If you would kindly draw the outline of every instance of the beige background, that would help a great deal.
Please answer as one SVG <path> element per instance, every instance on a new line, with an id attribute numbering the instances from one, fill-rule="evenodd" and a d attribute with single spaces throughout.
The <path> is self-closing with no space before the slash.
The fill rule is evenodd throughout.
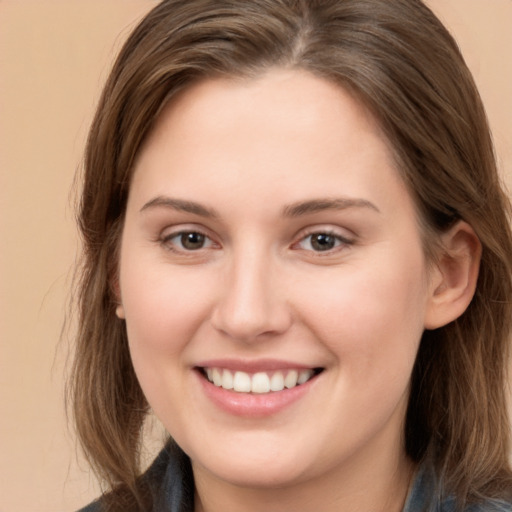
<path id="1" fill-rule="evenodd" d="M 64 408 L 63 387 L 68 341 L 66 337 L 59 342 L 69 292 L 70 274 L 78 245 L 74 226 L 72 184 L 75 171 L 79 166 L 86 132 L 96 100 L 114 54 L 135 22 L 154 4 L 155 0 L 0 0 L 0 512 L 57 512 L 74 510 L 94 497 L 98 490 L 84 463 L 77 460 L 73 437 L 68 428 Z M 501 165 L 508 182 L 512 183 L 512 0 L 431 0 L 430 4 L 455 34 L 480 87 L 489 114 Z"/>

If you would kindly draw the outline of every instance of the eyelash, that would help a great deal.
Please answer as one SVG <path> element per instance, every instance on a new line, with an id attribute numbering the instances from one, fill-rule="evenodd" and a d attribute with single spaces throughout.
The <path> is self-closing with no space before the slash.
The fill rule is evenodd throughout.
<path id="1" fill-rule="evenodd" d="M 302 235 L 299 241 L 293 244 L 293 246 L 298 246 L 314 236 L 325 236 L 333 239 L 335 244 L 334 246 L 325 250 L 302 249 L 308 252 L 312 252 L 319 256 L 328 256 L 354 244 L 354 240 L 343 236 L 331 229 L 314 229 Z M 312 245 L 311 240 L 308 244 Z"/>
<path id="2" fill-rule="evenodd" d="M 189 229 L 191 230 L 182 230 L 175 232 L 170 233 L 164 236 L 159 240 L 162 245 L 168 250 L 174 252 L 182 254 L 192 254 L 201 250 L 209 248 L 216 243 L 207 235 L 203 232 L 199 230 Z M 199 235 L 209 245 L 206 247 L 202 246 L 195 249 L 188 249 L 183 246 L 183 237 L 187 235 Z M 179 248 L 176 248 L 177 243 L 172 243 L 172 240 L 179 237 L 181 239 L 179 243 L 183 247 Z"/>
<path id="3" fill-rule="evenodd" d="M 319 256 L 328 256 L 354 244 L 354 240 L 343 236 L 330 229 L 316 229 L 302 234 L 299 240 L 291 245 L 292 249 L 296 248 L 313 253 Z M 209 249 L 217 245 L 207 234 L 200 230 L 188 229 L 190 230 L 183 229 L 176 232 L 169 233 L 158 240 L 167 250 L 184 255 L 191 255 L 205 249 Z M 315 236 L 324 237 L 332 239 L 334 244 L 332 247 L 328 247 L 324 250 L 317 250 L 300 247 L 310 238 L 309 246 L 313 247 L 313 243 L 310 239 Z M 198 235 L 202 240 L 198 243 L 205 242 L 206 246 L 203 244 L 195 249 L 185 248 L 183 245 L 185 235 Z M 179 242 L 172 242 L 172 240 L 179 237 Z M 181 248 L 176 246 L 181 244 Z"/>

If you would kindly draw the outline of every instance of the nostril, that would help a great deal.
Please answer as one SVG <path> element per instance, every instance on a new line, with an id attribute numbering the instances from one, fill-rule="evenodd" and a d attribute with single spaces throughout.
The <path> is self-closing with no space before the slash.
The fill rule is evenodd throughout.
<path id="1" fill-rule="evenodd" d="M 291 314 L 286 310 L 286 306 L 275 305 L 264 307 L 260 304 L 259 307 L 252 307 L 248 304 L 239 303 L 235 305 L 223 304 L 219 306 L 212 316 L 212 322 L 213 326 L 216 330 L 233 339 L 245 342 L 259 341 L 270 337 L 284 333 L 291 325 Z"/>
<path id="2" fill-rule="evenodd" d="M 288 329 L 291 324 L 292 316 L 288 303 L 279 293 L 275 281 L 271 262 L 260 253 L 248 255 L 246 250 L 244 261 L 234 262 L 230 270 L 231 274 L 224 284 L 211 313 L 211 323 L 216 330 L 233 339 L 248 342 L 259 340 L 265 337 L 282 333 Z"/>

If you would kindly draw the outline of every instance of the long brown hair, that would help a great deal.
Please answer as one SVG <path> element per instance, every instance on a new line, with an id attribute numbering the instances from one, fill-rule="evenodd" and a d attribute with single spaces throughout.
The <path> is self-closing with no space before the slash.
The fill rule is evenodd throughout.
<path id="1" fill-rule="evenodd" d="M 142 426 L 148 407 L 131 364 L 124 325 L 115 317 L 115 286 L 118 249 L 134 160 L 163 107 L 180 90 L 201 79 L 217 76 L 255 76 L 274 66 L 303 69 L 353 92 L 375 115 L 393 148 L 398 168 L 414 199 L 423 228 L 426 254 L 431 256 L 437 235 L 461 218 L 471 225 L 482 243 L 483 252 L 477 290 L 471 305 L 461 317 L 445 327 L 424 334 L 413 373 L 404 437 L 407 453 L 417 463 L 428 456 L 443 479 L 447 493 L 454 493 L 462 504 L 488 497 L 503 497 L 510 491 L 512 478 L 508 462 L 510 428 L 507 414 L 506 373 L 512 316 L 512 243 L 509 202 L 500 185 L 485 112 L 472 78 L 452 37 L 428 8 L 419 0 L 166 0 L 155 7 L 135 29 L 123 47 L 106 84 L 88 137 L 79 220 L 84 247 L 83 264 L 79 271 L 79 328 L 70 389 L 79 438 L 96 472 L 127 502 L 143 507 L 145 491 L 140 479 L 139 458 Z"/>

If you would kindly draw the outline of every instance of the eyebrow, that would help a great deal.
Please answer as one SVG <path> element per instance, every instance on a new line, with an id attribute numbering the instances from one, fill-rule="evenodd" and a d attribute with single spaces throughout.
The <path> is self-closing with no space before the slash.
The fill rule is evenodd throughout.
<path id="1" fill-rule="evenodd" d="M 350 208 L 367 208 L 379 213 L 380 211 L 375 204 L 365 199 L 353 198 L 323 198 L 319 199 L 316 199 L 294 203 L 285 207 L 282 214 L 286 217 L 298 217 L 303 215 L 312 214 L 328 210 L 344 210 Z"/>
<path id="2" fill-rule="evenodd" d="M 169 208 L 175 210 L 189 213 L 208 218 L 215 218 L 219 216 L 214 210 L 206 207 L 194 201 L 184 200 L 162 196 L 157 196 L 144 204 L 140 211 L 141 213 L 149 209 L 156 208 Z"/>
<path id="3" fill-rule="evenodd" d="M 377 212 L 381 212 L 374 204 L 367 200 L 356 198 L 322 198 L 293 203 L 284 207 L 283 212 L 283 217 L 299 217 L 303 215 L 318 213 L 327 210 L 344 210 L 350 208 L 367 208 Z M 167 208 L 193 214 L 207 218 L 218 218 L 219 216 L 217 212 L 194 201 L 178 199 L 165 196 L 157 196 L 144 204 L 140 211 L 141 213 L 149 209 L 156 208 Z"/>

